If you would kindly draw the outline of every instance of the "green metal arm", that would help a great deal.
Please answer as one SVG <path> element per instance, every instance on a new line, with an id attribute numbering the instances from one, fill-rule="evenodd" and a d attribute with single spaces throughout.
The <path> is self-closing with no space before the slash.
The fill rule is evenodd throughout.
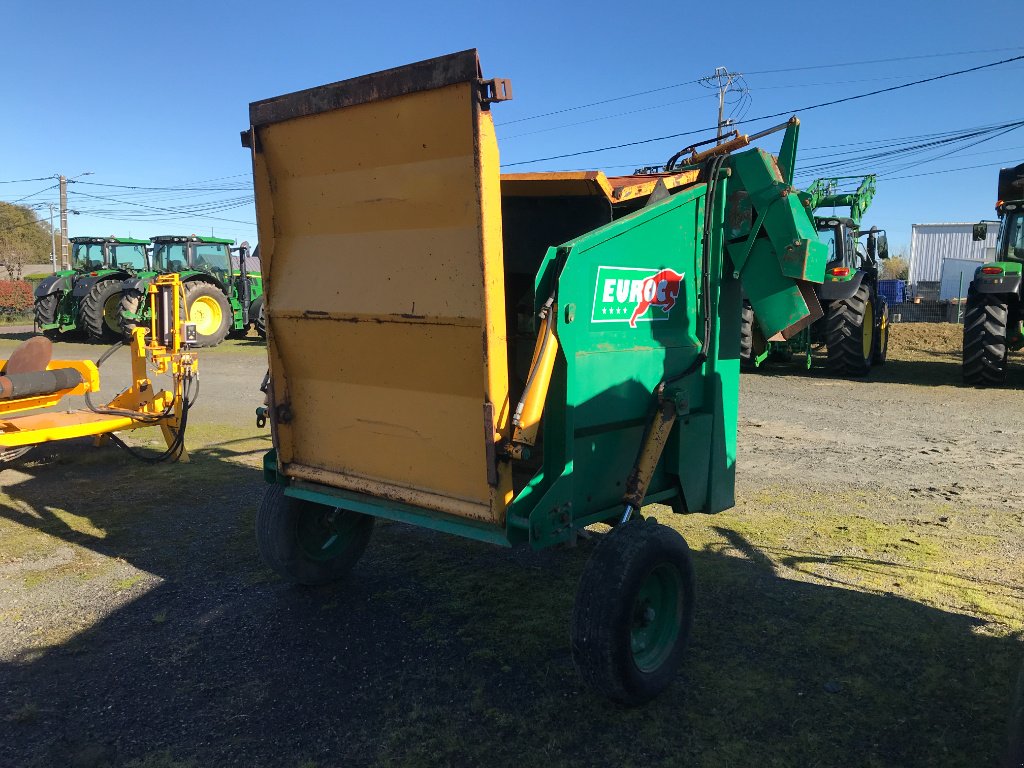
<path id="1" fill-rule="evenodd" d="M 876 189 L 876 176 L 872 174 L 863 177 L 855 176 L 820 178 L 815 180 L 803 194 L 806 206 L 812 212 L 820 208 L 839 207 L 850 207 L 850 217 L 855 226 L 859 228 L 863 218 L 873 199 Z M 853 193 L 835 193 L 840 181 L 858 177 L 862 181 Z"/>

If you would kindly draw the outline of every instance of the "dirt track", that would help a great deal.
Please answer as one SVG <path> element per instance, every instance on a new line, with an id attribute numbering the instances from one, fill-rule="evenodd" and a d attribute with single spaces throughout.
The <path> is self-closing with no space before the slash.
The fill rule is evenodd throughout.
<path id="1" fill-rule="evenodd" d="M 981 391 L 960 387 L 956 326 L 895 326 L 890 362 L 865 381 L 845 381 L 778 368 L 742 377 L 737 507 L 719 515 L 676 516 L 649 508 L 685 534 L 694 552 L 700 600 L 689 661 L 677 684 L 648 708 L 624 712 L 582 692 L 568 655 L 567 624 L 575 583 L 594 542 L 566 551 L 512 552 L 393 524 L 379 524 L 365 557 L 346 583 L 308 591 L 285 585 L 263 570 L 253 550 L 252 517 L 264 486 L 257 466 L 268 442 L 252 421 L 265 359 L 255 342 L 231 342 L 203 356 L 201 401 L 194 415 L 192 464 L 151 468 L 128 460 L 113 448 L 42 451 L 0 471 L 0 761 L 12 766 L 121 766 L 550 765 L 976 766 L 994 764 L 1024 628 L 1020 470 L 1024 463 L 1024 370 L 1015 365 L 1005 391 Z"/>

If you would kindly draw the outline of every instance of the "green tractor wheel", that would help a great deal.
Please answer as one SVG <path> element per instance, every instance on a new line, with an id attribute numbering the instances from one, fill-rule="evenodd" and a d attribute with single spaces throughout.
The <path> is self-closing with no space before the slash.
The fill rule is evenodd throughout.
<path id="1" fill-rule="evenodd" d="M 197 347 L 213 347 L 221 343 L 227 336 L 233 325 L 233 315 L 231 307 L 225 294 L 215 285 L 200 281 L 186 282 L 186 297 L 188 320 L 196 325 Z"/>
<path id="2" fill-rule="evenodd" d="M 964 316 L 962 358 L 963 383 L 974 386 L 997 385 L 1005 382 L 1008 353 L 1007 337 L 1008 315 L 1008 306 L 1003 296 L 996 294 L 986 294 L 969 291 Z"/>
<path id="3" fill-rule="evenodd" d="M 265 565 L 289 581 L 307 585 L 322 584 L 342 578 L 351 570 L 363 553 L 371 536 L 374 523 L 374 517 L 286 496 L 282 485 L 271 485 L 266 491 L 256 518 L 256 533 L 258 549 Z"/>
<path id="4" fill-rule="evenodd" d="M 53 340 L 57 339 L 60 335 L 59 329 L 55 328 L 41 330 L 44 325 L 52 324 L 58 322 L 58 311 L 61 297 L 59 293 L 52 293 L 36 299 L 34 305 L 34 319 L 36 328 L 45 336 Z"/>
<path id="5" fill-rule="evenodd" d="M 827 366 L 834 375 L 863 376 L 870 372 L 875 346 L 875 329 L 874 310 L 868 285 L 861 284 L 852 297 L 830 301 L 826 321 Z"/>
<path id="6" fill-rule="evenodd" d="M 81 302 L 80 323 L 90 341 L 100 342 L 114 340 L 120 335 L 119 311 L 121 296 L 121 279 L 98 281 Z"/>
<path id="7" fill-rule="evenodd" d="M 573 659 L 581 678 L 595 691 L 628 706 L 639 705 L 653 698 L 672 682 L 681 663 L 693 619 L 694 601 L 694 576 L 688 548 L 684 539 L 676 532 L 652 519 L 633 520 L 612 529 L 599 542 L 581 577 L 572 617 L 571 640 Z"/>

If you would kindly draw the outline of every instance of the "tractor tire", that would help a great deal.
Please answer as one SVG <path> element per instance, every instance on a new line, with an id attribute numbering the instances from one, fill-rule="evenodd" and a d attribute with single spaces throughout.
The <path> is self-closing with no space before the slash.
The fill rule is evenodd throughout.
<path id="1" fill-rule="evenodd" d="M 187 313 L 189 321 L 196 324 L 197 338 L 196 347 L 215 347 L 225 340 L 233 324 L 233 315 L 231 307 L 225 294 L 216 286 L 202 281 L 194 281 L 185 284 L 186 293 Z"/>
<path id="2" fill-rule="evenodd" d="M 34 320 L 36 329 L 45 336 L 51 340 L 55 340 L 59 338 L 61 334 L 59 329 L 53 328 L 54 329 L 40 330 L 44 324 L 51 324 L 57 322 L 58 311 L 61 297 L 59 293 L 52 293 L 35 300 L 34 307 Z"/>
<path id="3" fill-rule="evenodd" d="M 997 385 L 1005 382 L 1008 352 L 1007 340 L 1008 304 L 1000 294 L 986 294 L 969 291 L 964 317 L 962 374 L 964 383 L 973 386 Z"/>
<path id="4" fill-rule="evenodd" d="M 742 303 L 740 326 L 740 364 L 742 369 L 747 370 L 753 370 L 755 366 L 753 352 L 754 316 L 753 307 L 745 298 Z"/>
<path id="5" fill-rule="evenodd" d="M 872 365 L 877 366 L 884 365 L 887 359 L 887 349 L 889 340 L 890 326 L 890 320 L 888 304 L 884 297 L 879 297 L 877 306 L 876 317 L 875 348 L 872 359 Z"/>
<path id="6" fill-rule="evenodd" d="M 130 289 L 122 292 L 119 308 L 119 322 L 122 334 L 126 340 L 130 340 L 134 329 L 138 324 L 138 322 L 133 316 L 138 314 L 141 308 L 143 308 L 146 297 L 145 293 L 136 289 Z"/>
<path id="7" fill-rule="evenodd" d="M 113 341 L 121 335 L 120 320 L 121 280 L 104 280 L 96 283 L 82 301 L 79 316 L 79 321 L 89 341 L 98 342 Z"/>
<path id="8" fill-rule="evenodd" d="M 585 684 L 596 692 L 627 706 L 635 706 L 650 700 L 671 684 L 681 664 L 694 614 L 694 576 L 688 546 L 680 534 L 652 519 L 632 520 L 607 532 L 597 545 L 582 574 L 576 596 L 571 623 L 571 647 L 575 666 Z"/>
<path id="9" fill-rule="evenodd" d="M 260 338 L 266 338 L 266 328 L 265 305 L 264 297 L 260 295 L 253 303 L 250 309 L 250 316 L 257 332 Z"/>
<path id="10" fill-rule="evenodd" d="M 375 518 L 356 512 L 334 508 L 284 495 L 284 486 L 276 484 L 268 487 L 256 517 L 256 532 L 257 546 L 263 563 L 287 581 L 305 585 L 318 585 L 341 579 L 352 569 L 365 550 L 373 529 Z"/>
<path id="11" fill-rule="evenodd" d="M 874 339 L 875 333 L 874 311 L 868 286 L 862 284 L 851 298 L 834 300 L 829 303 L 826 325 L 827 367 L 834 375 L 863 376 L 870 372 L 875 346 Z"/>

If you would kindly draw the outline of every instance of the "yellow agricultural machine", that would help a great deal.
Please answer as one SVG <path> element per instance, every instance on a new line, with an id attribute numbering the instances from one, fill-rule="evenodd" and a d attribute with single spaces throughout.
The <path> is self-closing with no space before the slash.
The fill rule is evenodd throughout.
<path id="1" fill-rule="evenodd" d="M 264 562 L 289 581 L 318 584 L 347 574 L 366 547 L 376 518 L 396 520 L 501 545 L 541 548 L 573 541 L 587 525 L 608 524 L 580 581 L 571 625 L 572 658 L 590 687 L 627 705 L 647 701 L 670 683 L 678 670 L 693 614 L 694 578 L 686 543 L 674 529 L 640 517 L 641 506 L 661 501 L 677 512 L 716 512 L 733 506 L 739 366 L 740 283 L 768 331 L 791 336 L 816 317 L 813 283 L 823 280 L 826 252 L 791 185 L 799 122 L 787 121 L 779 155 L 725 145 L 696 155 L 665 173 L 610 178 L 598 171 L 501 175 L 491 108 L 512 95 L 507 80 L 483 80 L 475 49 L 251 104 L 249 126 L 241 138 L 252 154 L 267 320 L 269 378 L 267 410 L 274 446 L 263 462 L 269 486 L 257 516 L 257 544 Z"/>
<path id="2" fill-rule="evenodd" d="M 176 274 L 161 275 L 149 286 L 148 297 L 152 311 L 150 327 L 134 329 L 130 342 L 132 384 L 103 406 L 94 405 L 91 396 L 100 390 L 99 366 L 121 345 L 120 341 L 96 362 L 52 360 L 52 343 L 43 336 L 32 337 L 15 350 L 9 360 L 0 360 L 0 461 L 15 459 L 35 445 L 90 436 L 99 443 L 106 438 L 135 453 L 113 434 L 153 425 L 160 427 L 167 445 L 166 452 L 155 457 L 135 454 L 145 460 L 188 460 L 184 442 L 188 413 L 197 392 L 198 360 L 189 346 L 195 342 L 195 327 L 183 317 L 184 290 Z M 66 396 L 83 395 L 87 407 L 68 411 L 51 410 Z M 166 375 L 174 381 L 171 390 L 157 390 L 150 375 Z"/>

